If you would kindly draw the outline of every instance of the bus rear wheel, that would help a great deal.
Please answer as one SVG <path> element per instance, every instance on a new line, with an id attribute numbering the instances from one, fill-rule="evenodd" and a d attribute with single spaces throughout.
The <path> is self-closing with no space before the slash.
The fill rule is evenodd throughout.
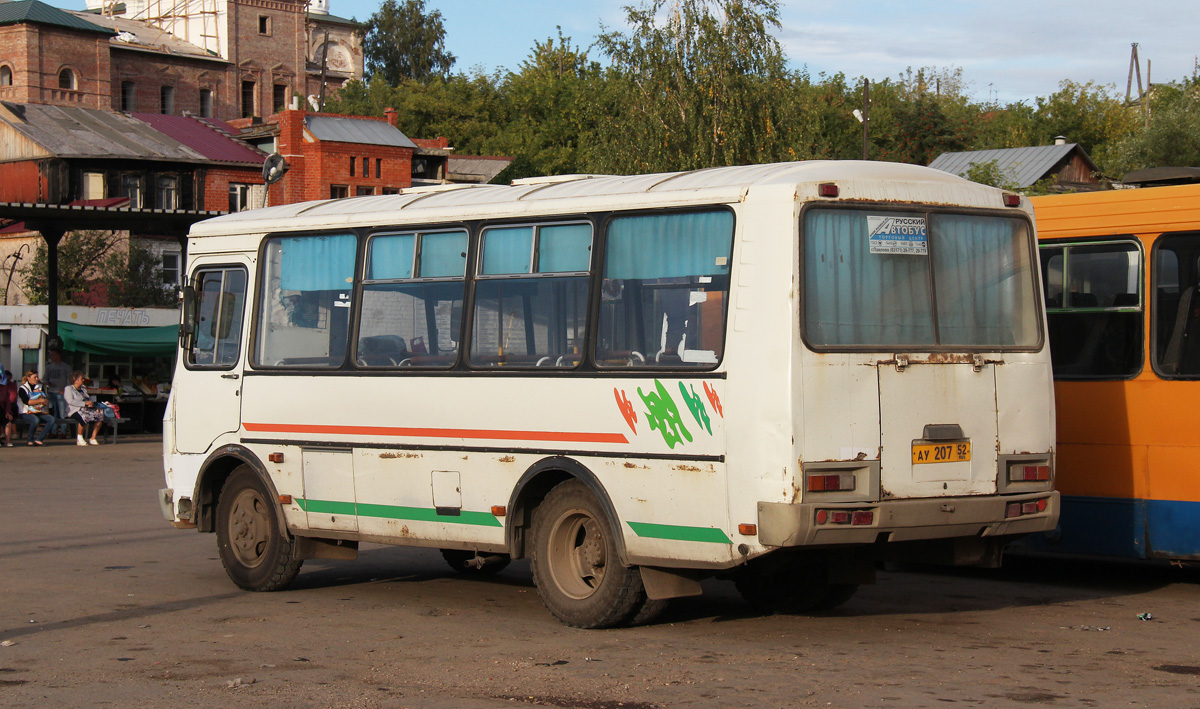
<path id="1" fill-rule="evenodd" d="M 228 575 L 238 587 L 252 591 L 275 591 L 284 589 L 294 580 L 303 562 L 297 555 L 295 540 L 281 532 L 277 508 L 261 479 L 249 466 L 241 465 L 232 472 L 222 488 L 217 508 L 216 528 L 219 556 Z"/>
<path id="2" fill-rule="evenodd" d="M 582 482 L 571 480 L 554 487 L 533 513 L 531 567 L 539 596 L 548 610 L 566 625 L 582 628 L 606 628 L 626 622 L 644 608 L 647 601 L 639 569 L 620 564 L 613 524 L 595 497 Z"/>

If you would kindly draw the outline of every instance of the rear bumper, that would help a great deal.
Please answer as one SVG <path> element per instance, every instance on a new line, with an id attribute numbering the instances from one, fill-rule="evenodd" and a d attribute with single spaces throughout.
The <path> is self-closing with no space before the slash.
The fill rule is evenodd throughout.
<path id="1" fill-rule="evenodd" d="M 760 542 L 767 546 L 780 547 L 823 545 L 870 544 L 880 541 L 897 542 L 964 537 L 993 537 L 1026 534 L 1051 530 L 1056 526 L 1060 508 L 1059 494 L 1056 490 L 1024 494 L 896 500 L 871 503 L 801 503 L 797 504 L 762 502 L 758 503 L 758 532 Z M 816 522 L 817 510 L 838 510 L 873 511 L 872 524 L 851 525 Z M 1006 519 L 1006 507 L 1013 503 L 1035 502 L 1043 499 L 1048 502 L 1044 511 Z"/>

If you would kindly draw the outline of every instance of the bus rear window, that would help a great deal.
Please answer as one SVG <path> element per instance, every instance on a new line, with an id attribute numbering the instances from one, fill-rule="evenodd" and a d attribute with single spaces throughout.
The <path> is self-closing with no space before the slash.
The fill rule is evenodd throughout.
<path id="1" fill-rule="evenodd" d="M 314 236 L 278 237 L 267 240 L 263 256 L 263 275 L 254 363 L 262 366 L 335 368 L 341 366 L 345 360 L 357 241 L 352 233 Z"/>
<path id="2" fill-rule="evenodd" d="M 814 347 L 899 347 L 1032 348 L 1040 343 L 1029 229 L 1025 221 L 1007 217 L 853 209 L 809 209 L 803 224 L 804 329 L 807 342 Z"/>

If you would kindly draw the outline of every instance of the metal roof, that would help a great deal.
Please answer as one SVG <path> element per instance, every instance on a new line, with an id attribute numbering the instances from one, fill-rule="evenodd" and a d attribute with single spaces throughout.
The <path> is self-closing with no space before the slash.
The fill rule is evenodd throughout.
<path id="1" fill-rule="evenodd" d="M 450 154 L 447 160 L 447 177 L 454 181 L 484 183 L 489 182 L 507 167 L 514 159 L 510 157 L 484 156 L 469 156 Z"/>
<path id="2" fill-rule="evenodd" d="M 207 162 L 203 154 L 156 130 L 148 124 L 126 115 L 102 110 L 37 104 L 20 104 L 0 101 L 0 119 L 29 140 L 57 157 L 72 158 L 127 158 L 187 162 Z"/>
<path id="3" fill-rule="evenodd" d="M 145 113 L 133 113 L 132 116 L 182 144 L 197 151 L 207 159 L 220 162 L 260 165 L 265 161 L 266 154 L 246 144 L 223 133 L 203 119 L 193 117 Z"/>
<path id="4" fill-rule="evenodd" d="M 1006 149 L 943 153 L 931 162 L 929 167 L 963 177 L 973 165 L 995 161 L 1008 180 L 1020 188 L 1027 187 L 1046 177 L 1056 166 L 1073 152 L 1077 150 L 1095 172 L 1096 166 L 1078 144 L 1070 143 L 1061 145 L 1038 146 Z"/>
<path id="5" fill-rule="evenodd" d="M 151 25 L 144 21 L 115 16 L 110 16 L 89 11 L 65 11 L 81 20 L 110 31 L 115 35 L 108 40 L 113 48 L 156 52 L 224 63 L 229 63 L 216 54 Z"/>
<path id="6" fill-rule="evenodd" d="M 580 212 L 734 203 L 756 194 L 817 199 L 818 184 L 832 181 L 841 188 L 841 199 L 896 202 L 939 203 L 1003 210 L 1002 191 L 926 167 L 897 163 L 848 161 L 807 161 L 764 165 L 721 167 L 685 172 L 624 176 L 577 176 L 556 181 L 525 181 L 511 186 L 463 184 L 404 189 L 398 194 L 298 203 L 241 212 L 196 224 L 191 236 L 215 235 L 413 223 L 436 223 L 472 218 L 524 217 L 559 213 L 565 208 Z"/>
<path id="7" fill-rule="evenodd" d="M 113 30 L 101 27 L 94 23 L 70 13 L 37 0 L 19 0 L 14 2 L 0 2 L 0 26 L 21 23 L 31 23 L 57 26 L 75 30 L 99 33 L 107 35 L 116 34 Z"/>
<path id="8" fill-rule="evenodd" d="M 310 133 L 319 140 L 325 141 L 412 148 L 416 149 L 417 145 L 394 126 L 384 121 L 345 117 L 309 116 L 304 119 Z"/>

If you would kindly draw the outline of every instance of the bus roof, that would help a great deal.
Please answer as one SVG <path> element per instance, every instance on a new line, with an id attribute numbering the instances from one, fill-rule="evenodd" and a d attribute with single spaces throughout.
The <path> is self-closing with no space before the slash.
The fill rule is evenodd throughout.
<path id="1" fill-rule="evenodd" d="M 803 161 L 749 166 L 718 167 L 684 172 L 620 176 L 581 175 L 517 181 L 514 185 L 448 185 L 404 189 L 399 194 L 304 202 L 244 211 L 204 221 L 192 226 L 191 237 L 376 225 L 382 223 L 444 222 L 474 218 L 534 216 L 563 210 L 562 200 L 571 200 L 570 212 L 729 203 L 744 199 L 751 189 L 786 188 L 796 195 L 816 198 L 819 183 L 837 182 L 843 199 L 910 203 L 941 203 L 984 208 L 1001 208 L 1001 190 L 973 183 L 951 174 L 920 166 L 897 163 L 853 161 Z"/>
<path id="2" fill-rule="evenodd" d="M 1035 212 L 1039 238 L 1071 238 L 1128 234 L 1155 234 L 1173 231 L 1191 230 L 1200 220 L 1200 185 L 1178 185 L 1039 196 L 1031 199 Z"/>

